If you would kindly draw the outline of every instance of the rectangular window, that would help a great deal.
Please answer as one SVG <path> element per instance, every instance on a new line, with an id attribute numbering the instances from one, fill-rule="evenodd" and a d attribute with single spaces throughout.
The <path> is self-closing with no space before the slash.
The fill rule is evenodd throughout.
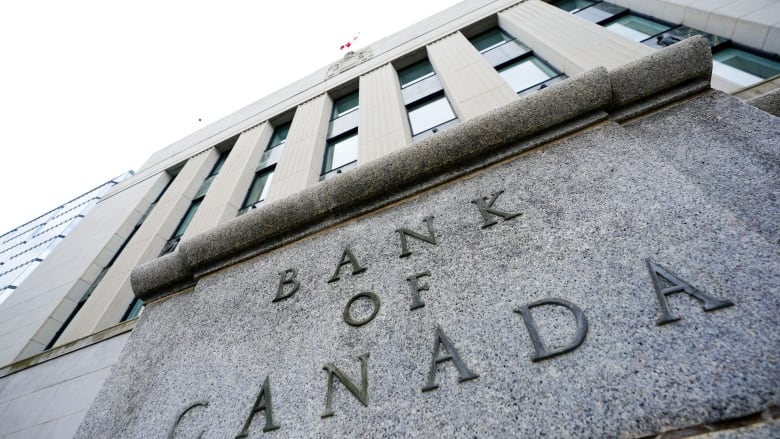
<path id="1" fill-rule="evenodd" d="M 627 14 L 614 20 L 605 25 L 606 28 L 623 36 L 634 41 L 641 42 L 660 34 L 668 30 L 672 27 L 663 23 L 631 14 Z"/>
<path id="2" fill-rule="evenodd" d="M 359 93 L 355 91 L 334 101 L 327 137 L 327 141 L 324 154 L 322 172 L 319 180 L 324 180 L 351 168 L 355 167 L 357 163 L 358 153 Z"/>
<path id="3" fill-rule="evenodd" d="M 758 83 L 773 76 L 780 74 L 780 62 L 773 60 L 742 50 L 732 47 L 717 52 L 713 54 L 713 73 L 739 85 L 745 87 Z"/>
<path id="4" fill-rule="evenodd" d="M 413 141 L 418 141 L 433 134 L 446 127 L 457 123 L 457 118 L 448 100 L 432 66 L 427 58 L 397 71 L 402 94 L 406 108 Z"/>
<path id="5" fill-rule="evenodd" d="M 275 128 L 266 150 L 270 150 L 285 143 L 292 122 L 288 122 L 275 127 Z"/>
<path id="6" fill-rule="evenodd" d="M 501 29 L 497 27 L 469 39 L 473 45 L 496 70 L 515 92 L 521 95 L 532 93 L 551 84 L 564 80 L 565 76 L 556 70 L 539 57 L 535 56 L 530 48 L 515 39 Z"/>
<path id="7" fill-rule="evenodd" d="M 357 129 L 355 131 L 328 141 L 326 147 L 323 171 L 323 175 L 327 175 L 334 172 L 339 173 L 347 169 L 351 168 L 357 159 L 358 136 Z"/>
<path id="8" fill-rule="evenodd" d="M 559 1 L 551 2 L 557 7 L 569 12 L 573 13 L 593 5 L 596 2 L 587 0 L 563 0 Z"/>
<path id="9" fill-rule="evenodd" d="M 555 1 L 554 5 L 587 20 L 597 23 L 624 37 L 656 49 L 667 47 L 694 35 L 701 35 L 708 41 L 713 53 L 713 75 L 723 78 L 740 87 L 749 87 L 780 73 L 780 58 L 770 54 L 764 55 L 736 47 L 726 38 L 681 25 L 670 24 L 631 12 L 627 9 L 607 2 L 578 1 Z"/>
<path id="10" fill-rule="evenodd" d="M 412 135 L 414 137 L 428 130 L 439 126 L 456 118 L 456 117 L 447 99 L 443 94 L 439 94 L 430 99 L 420 101 L 407 107 Z"/>
<path id="11" fill-rule="evenodd" d="M 347 114 L 358 109 L 359 95 L 357 91 L 338 99 L 334 101 L 333 106 L 331 120 L 334 120 Z"/>
<path id="12" fill-rule="evenodd" d="M 272 166 L 256 172 L 239 214 L 242 214 L 249 210 L 257 207 L 265 201 L 276 166 Z"/>
<path id="13" fill-rule="evenodd" d="M 183 217 L 173 234 L 166 243 L 161 252 L 160 256 L 173 252 L 178 245 L 179 242 L 195 215 L 205 196 L 210 186 L 226 160 L 230 150 L 221 153 L 205 180 L 204 180 Z M 233 142 L 236 142 L 234 137 Z"/>

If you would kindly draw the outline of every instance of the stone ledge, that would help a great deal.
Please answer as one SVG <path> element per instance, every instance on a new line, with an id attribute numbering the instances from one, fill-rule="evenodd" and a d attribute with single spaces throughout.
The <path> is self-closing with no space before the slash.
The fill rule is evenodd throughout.
<path id="1" fill-rule="evenodd" d="M 101 342 L 120 335 L 130 331 L 134 328 L 138 319 L 134 318 L 120 323 L 101 331 L 60 346 L 55 347 L 30 357 L 15 362 L 0 368 L 0 378 L 4 377 L 48 361 Z"/>
<path id="2" fill-rule="evenodd" d="M 780 88 L 774 91 L 752 99 L 747 102 L 763 111 L 778 117 L 780 117 Z"/>
<path id="3" fill-rule="evenodd" d="M 618 109 L 692 81 L 709 80 L 712 68 L 711 50 L 703 37 L 693 37 L 622 67 L 609 71 L 602 67 L 591 70 L 480 116 L 406 148 L 225 223 L 199 235 L 183 240 L 176 251 L 135 268 L 130 276 L 134 295 L 144 300 L 157 299 L 194 285 L 198 273 L 208 272 L 209 268 L 224 266 L 223 261 L 251 256 L 251 249 L 297 230 L 328 222 L 342 211 L 405 191 L 410 187 L 444 174 L 481 156 L 497 154 L 508 146 L 598 111 Z"/>

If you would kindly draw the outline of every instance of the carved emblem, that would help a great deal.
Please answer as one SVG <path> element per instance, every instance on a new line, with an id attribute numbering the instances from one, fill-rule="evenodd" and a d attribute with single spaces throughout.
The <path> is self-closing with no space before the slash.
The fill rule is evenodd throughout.
<path id="1" fill-rule="evenodd" d="M 350 51 L 346 53 L 342 59 L 332 64 L 328 69 L 326 76 L 326 80 L 368 60 L 373 56 L 373 55 L 369 47 L 356 51 Z"/>

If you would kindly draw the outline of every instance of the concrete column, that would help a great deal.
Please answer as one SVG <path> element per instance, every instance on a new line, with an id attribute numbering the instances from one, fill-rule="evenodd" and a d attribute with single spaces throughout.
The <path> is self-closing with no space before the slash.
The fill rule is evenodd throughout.
<path id="1" fill-rule="evenodd" d="M 321 171 L 330 113 L 333 102 L 327 94 L 323 94 L 298 106 L 285 144 L 283 154 L 278 163 L 267 197 L 267 201 L 272 201 L 286 197 L 318 182 Z"/>
<path id="2" fill-rule="evenodd" d="M 404 147 L 411 143 L 411 134 L 404 105 L 397 73 L 391 64 L 387 64 L 360 77 L 359 91 L 360 98 L 358 164 L 365 164 L 377 158 Z"/>
<path id="3" fill-rule="evenodd" d="M 654 49 L 637 42 L 629 40 L 609 30 L 568 13 L 556 7 L 539 0 L 528 0 L 497 14 L 500 27 L 533 49 L 535 53 L 569 76 L 573 76 L 587 70 L 600 66 L 614 68 L 652 53 Z"/>
<path id="4" fill-rule="evenodd" d="M 168 239 L 172 235 L 189 206 L 193 197 L 217 160 L 219 154 L 212 148 L 189 159 L 147 217 L 145 221 L 127 245 L 79 312 L 59 339 L 56 345 L 62 345 L 84 336 L 107 328 L 119 322 L 134 298 L 130 284 L 130 273 L 134 267 L 157 257 Z"/>
<path id="5" fill-rule="evenodd" d="M 185 232 L 185 238 L 207 230 L 235 217 L 242 204 L 249 186 L 253 179 L 257 165 L 268 143 L 273 132 L 273 128 L 265 121 L 260 125 L 243 132 L 239 137 L 229 154 L 219 173 L 214 179 L 198 211 Z"/>
<path id="6" fill-rule="evenodd" d="M 126 238 L 157 192 L 154 179 L 139 181 L 130 178 L 114 188 L 94 207 L 84 219 L 20 286 L 14 294 L 0 306 L 0 365 L 23 359 L 42 351 L 59 329 L 97 276 Z"/>
<path id="7" fill-rule="evenodd" d="M 517 95 L 496 71 L 459 31 L 431 44 L 427 48 L 428 56 L 454 110 L 461 121 L 467 120 L 518 99 Z"/>

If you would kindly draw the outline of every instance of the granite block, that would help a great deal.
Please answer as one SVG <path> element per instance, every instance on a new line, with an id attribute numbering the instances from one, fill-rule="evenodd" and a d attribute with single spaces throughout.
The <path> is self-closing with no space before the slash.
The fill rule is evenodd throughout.
<path id="1" fill-rule="evenodd" d="M 721 93 L 707 92 L 622 124 L 603 122 L 431 188 L 199 277 L 193 290 L 149 303 L 119 360 L 76 435 L 80 438 L 159 438 L 174 432 L 181 437 L 225 438 L 240 435 L 256 403 L 263 405 L 247 430 L 249 437 L 636 437 L 758 413 L 780 402 L 780 334 L 777 330 L 780 280 L 776 234 L 780 212 L 773 197 L 778 191 L 777 119 Z M 664 303 L 678 320 L 658 325 Z M 535 362 L 540 347 L 553 351 L 572 349 Z M 278 429 L 262 433 L 270 407 Z M 705 299 L 729 304 L 705 310 Z M 330 394 L 333 416 L 323 418 Z M 358 326 L 345 322 L 344 312 L 363 324 Z M 586 320 L 584 337 L 577 329 L 578 320 Z M 365 188 L 355 188 L 365 196 L 380 196 Z M 258 399 L 267 377 L 271 388 Z M 449 154 L 456 147 L 440 144 Z M 362 394 L 365 369 L 367 395 Z"/>

